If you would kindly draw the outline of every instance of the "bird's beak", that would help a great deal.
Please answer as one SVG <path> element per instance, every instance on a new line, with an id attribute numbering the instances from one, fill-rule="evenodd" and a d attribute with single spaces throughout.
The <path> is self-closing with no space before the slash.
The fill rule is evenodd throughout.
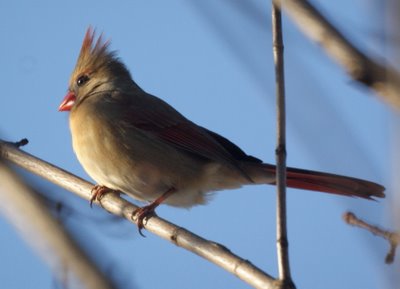
<path id="1" fill-rule="evenodd" d="M 68 92 L 66 96 L 64 98 L 58 109 L 58 111 L 70 111 L 76 100 L 76 97 L 74 93 L 72 92 Z"/>

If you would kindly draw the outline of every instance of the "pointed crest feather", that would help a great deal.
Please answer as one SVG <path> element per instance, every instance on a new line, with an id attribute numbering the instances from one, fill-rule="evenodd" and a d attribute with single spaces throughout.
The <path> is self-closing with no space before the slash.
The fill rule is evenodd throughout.
<path id="1" fill-rule="evenodd" d="M 107 50 L 111 41 L 103 41 L 103 37 L 101 33 L 96 41 L 96 32 L 90 25 L 86 32 L 82 45 L 76 66 L 75 68 L 74 75 L 85 73 L 89 73 L 97 69 L 105 64 L 110 61 L 114 59 L 114 53 Z"/>

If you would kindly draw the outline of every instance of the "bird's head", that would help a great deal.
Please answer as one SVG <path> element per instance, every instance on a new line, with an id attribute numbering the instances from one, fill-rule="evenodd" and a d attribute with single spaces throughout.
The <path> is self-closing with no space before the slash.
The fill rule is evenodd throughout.
<path id="1" fill-rule="evenodd" d="M 85 35 L 78 59 L 74 70 L 71 76 L 69 84 L 68 92 L 59 107 L 59 111 L 69 111 L 75 108 L 88 98 L 99 97 L 105 93 L 120 89 L 124 89 L 125 87 L 134 84 L 129 72 L 125 66 L 116 56 L 115 52 L 108 49 L 110 42 L 104 41 L 101 34 L 96 40 L 96 32 L 89 26 Z"/>

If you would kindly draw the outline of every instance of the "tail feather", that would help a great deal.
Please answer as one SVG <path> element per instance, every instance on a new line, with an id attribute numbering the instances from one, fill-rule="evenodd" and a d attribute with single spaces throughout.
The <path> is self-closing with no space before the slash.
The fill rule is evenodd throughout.
<path id="1" fill-rule="evenodd" d="M 384 187 L 376 183 L 360 179 L 350 177 L 327 173 L 313 171 L 288 167 L 287 170 L 287 186 L 289 187 L 307 190 L 317 191 L 340 195 L 358 197 L 368 199 L 373 199 L 373 197 L 381 198 L 385 197 L 384 191 Z M 276 168 L 275 166 L 267 164 L 263 164 L 263 168 L 267 170 L 269 174 L 275 174 Z"/>

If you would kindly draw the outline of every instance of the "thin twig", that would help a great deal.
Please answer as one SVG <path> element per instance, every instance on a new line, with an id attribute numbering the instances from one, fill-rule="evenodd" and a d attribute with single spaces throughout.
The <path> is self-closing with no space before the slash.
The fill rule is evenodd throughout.
<path id="1" fill-rule="evenodd" d="M 60 283 L 67 286 L 66 281 L 68 285 L 79 283 L 79 288 L 96 289 L 107 289 L 116 288 L 111 282 L 86 255 L 75 242 L 61 224 L 52 215 L 48 209 L 30 188 L 22 182 L 14 172 L 0 160 L 0 211 L 18 231 L 23 236 L 25 241 L 34 249 L 49 266 Z"/>
<path id="2" fill-rule="evenodd" d="M 365 229 L 377 236 L 379 236 L 387 240 L 390 246 L 389 251 L 385 259 L 385 263 L 389 264 L 393 263 L 395 256 L 396 249 L 400 242 L 400 234 L 396 232 L 392 232 L 370 224 L 358 218 L 354 213 L 350 212 L 346 212 L 343 216 L 343 218 L 347 224 Z"/>
<path id="3" fill-rule="evenodd" d="M 295 288 L 291 278 L 289 260 L 287 229 L 286 202 L 286 132 L 285 93 L 284 70 L 283 46 L 281 12 L 280 3 L 274 2 L 272 5 L 272 19 L 273 41 L 273 52 L 275 65 L 276 85 L 277 109 L 277 144 L 276 153 L 277 171 L 276 175 L 277 191 L 277 254 L 278 260 L 279 278 L 283 285 L 283 288 Z"/>
<path id="4" fill-rule="evenodd" d="M 383 100 L 400 111 L 400 73 L 388 65 L 383 65 L 367 56 L 357 48 L 339 31 L 315 8 L 307 0 L 286 0 L 283 8 L 302 31 L 311 39 L 321 45 L 324 50 L 335 60 L 346 69 L 347 73 L 356 81 L 372 89 L 384 99 Z M 272 0 L 277 4 L 281 0 Z"/>
<path id="5" fill-rule="evenodd" d="M 274 278 L 253 265 L 248 261 L 239 257 L 231 252 L 225 247 L 216 243 L 202 238 L 155 215 L 146 219 L 145 224 L 145 229 L 169 241 L 198 255 L 223 268 L 227 271 L 233 274 L 255 288 L 275 288 L 275 282 Z M 85 199 L 90 201 L 93 184 L 73 175 L 68 172 L 18 149 L 15 146 L 0 140 L 0 156 L 37 175 L 72 192 Z M 101 206 L 109 212 L 113 214 L 124 218 L 131 222 L 136 222 L 131 218 L 132 214 L 138 207 L 122 198 L 116 193 L 110 193 L 103 196 L 101 200 Z"/>

